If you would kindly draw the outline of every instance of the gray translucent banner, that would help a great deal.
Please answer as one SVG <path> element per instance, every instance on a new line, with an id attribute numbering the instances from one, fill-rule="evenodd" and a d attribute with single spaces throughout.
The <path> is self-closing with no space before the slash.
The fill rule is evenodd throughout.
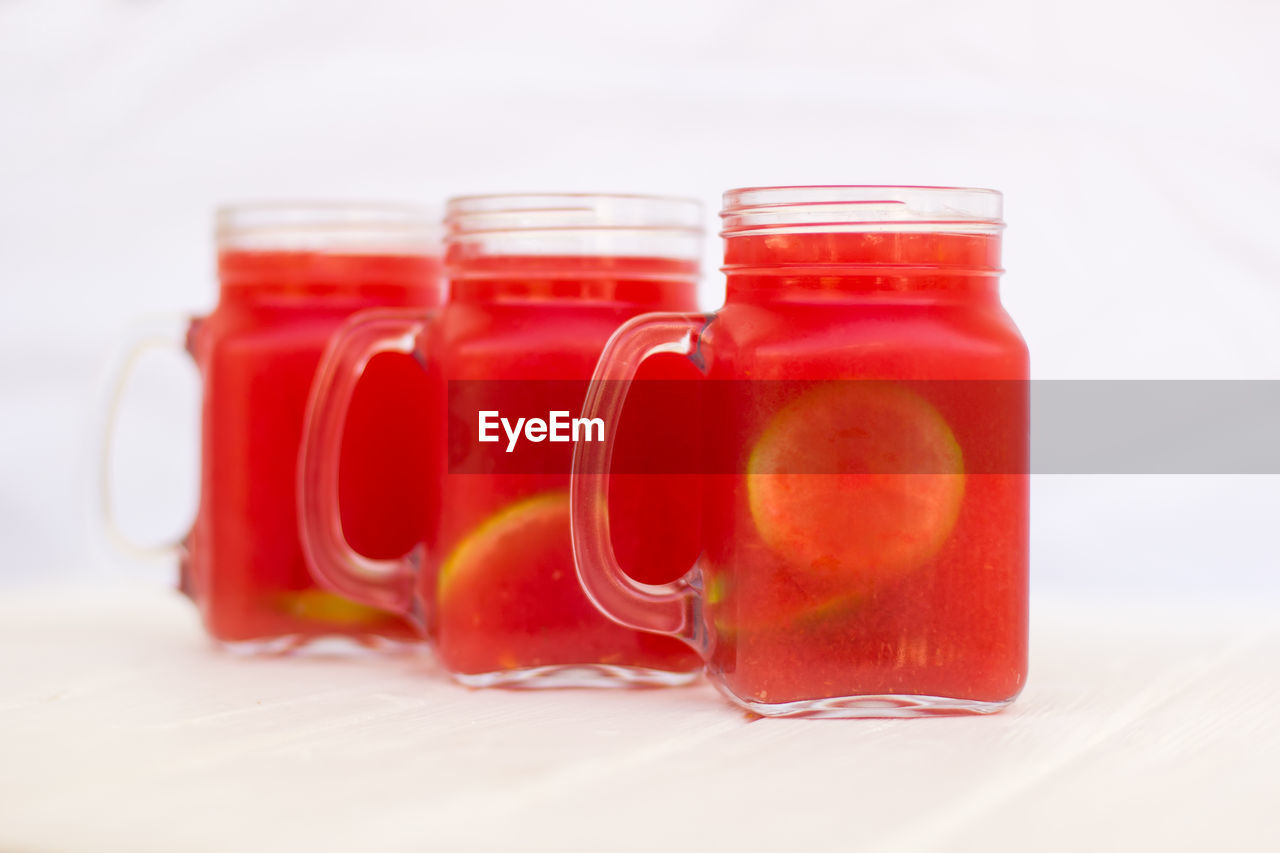
<path id="1" fill-rule="evenodd" d="M 1173 475 L 1280 475 L 1280 381 L 1270 380 L 949 380 L 652 380 L 630 383 L 622 413 L 605 413 L 604 424 L 577 424 L 588 389 L 586 381 L 449 381 L 449 472 L 463 474 L 568 474 L 575 442 L 616 434 L 612 472 L 643 474 L 817 473 Z"/>
<path id="2" fill-rule="evenodd" d="M 1031 410 L 1031 473 L 1148 475 L 1173 474 L 1280 474 L 1280 381 L 1270 380 L 1041 380 L 1029 382 Z"/>

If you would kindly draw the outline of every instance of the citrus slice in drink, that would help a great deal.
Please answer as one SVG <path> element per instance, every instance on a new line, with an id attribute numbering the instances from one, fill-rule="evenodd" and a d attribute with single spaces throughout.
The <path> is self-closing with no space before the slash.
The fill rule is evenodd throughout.
<path id="1" fill-rule="evenodd" d="M 478 526 L 457 545 L 441 567 L 438 579 L 439 601 L 443 607 L 469 595 L 471 587 L 488 575 L 508 586 L 514 575 L 529 575 L 535 566 L 549 570 L 541 577 L 545 581 L 560 581 L 566 571 L 573 573 L 572 550 L 568 539 L 569 523 L 569 499 L 565 492 L 555 491 L 516 501 L 488 518 Z M 484 590 L 486 597 L 501 596 L 503 589 Z M 513 564 L 517 564 L 521 571 L 513 571 Z"/>
<path id="2" fill-rule="evenodd" d="M 841 597 L 857 598 L 880 584 L 928 564 L 948 539 L 959 515 L 965 484 L 963 457 L 955 435 L 937 409 L 920 395 L 899 384 L 882 381 L 839 381 L 821 384 L 785 406 L 768 425 L 752 449 L 748 462 L 748 498 L 752 519 L 762 541 L 784 561 L 792 581 L 801 588 L 819 590 L 829 597 L 832 585 L 839 588 Z"/>
<path id="3" fill-rule="evenodd" d="M 286 613 L 298 619 L 340 627 L 353 628 L 369 627 L 399 621 L 400 617 L 386 611 L 365 605 L 321 589 L 308 589 L 282 593 L 279 597 L 279 606 Z"/>
<path id="4" fill-rule="evenodd" d="M 615 624 L 597 611 L 579 585 L 574 564 L 570 532 L 569 496 L 566 491 L 553 491 L 514 501 L 481 523 L 458 543 L 442 566 L 438 577 L 437 646 L 440 659 L 456 673 L 475 674 L 534 667 L 606 664 L 669 667 L 676 661 L 689 664 L 692 653 L 675 638 L 644 634 Z"/>

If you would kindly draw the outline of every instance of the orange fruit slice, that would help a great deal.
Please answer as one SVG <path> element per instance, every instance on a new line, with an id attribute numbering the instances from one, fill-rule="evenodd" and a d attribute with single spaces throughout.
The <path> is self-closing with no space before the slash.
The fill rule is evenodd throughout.
<path id="1" fill-rule="evenodd" d="M 787 563 L 795 580 L 803 585 L 838 579 L 846 592 L 865 590 L 872 583 L 896 577 L 926 564 L 946 542 L 959 515 L 965 484 L 963 456 L 954 434 L 935 407 L 918 394 L 896 383 L 877 381 L 837 381 L 818 386 L 784 407 L 772 420 L 754 446 L 748 461 L 748 497 L 751 515 L 760 538 Z"/>

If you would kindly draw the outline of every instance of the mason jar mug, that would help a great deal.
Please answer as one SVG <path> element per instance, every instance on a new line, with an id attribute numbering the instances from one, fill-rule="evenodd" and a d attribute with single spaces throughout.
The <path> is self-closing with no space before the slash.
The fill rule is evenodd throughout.
<path id="1" fill-rule="evenodd" d="M 925 187 L 824 186 L 741 189 L 725 194 L 723 214 L 725 305 L 713 314 L 648 314 L 623 324 L 605 347 L 582 414 L 606 423 L 606 441 L 577 443 L 572 488 L 573 541 L 581 583 L 600 610 L 621 625 L 681 639 L 704 657 L 709 678 L 734 702 L 761 715 L 894 716 L 996 711 L 1014 699 L 1026 680 L 1028 616 L 1028 350 L 999 298 L 1002 197 L 992 190 Z M 683 576 L 663 584 L 638 583 L 644 568 L 617 558 L 607 498 L 613 477 L 625 472 L 608 437 L 626 426 L 640 382 L 632 382 L 646 358 L 684 355 L 698 377 L 644 391 L 645 403 L 697 398 L 697 405 L 666 406 L 669 419 L 688 423 L 682 437 L 685 473 L 699 475 L 698 558 Z"/>
<path id="2" fill-rule="evenodd" d="M 694 309 L 701 242 L 700 207 L 688 200 L 630 195 L 543 194 L 463 197 L 448 201 L 446 215 L 447 302 L 439 310 L 372 311 L 352 319 L 333 340 L 311 396 L 299 489 L 301 533 L 314 576 L 334 593 L 407 616 L 432 640 L 439 660 L 456 679 L 471 686 L 613 686 L 686 683 L 701 669 L 697 656 L 677 640 L 619 626 L 596 611 L 577 582 L 570 543 L 568 487 L 572 445 L 557 432 L 579 408 L 601 349 L 620 323 L 643 312 Z M 337 464 L 351 392 L 368 359 L 388 352 L 421 367 L 418 385 L 402 384 L 402 405 L 422 407 L 431 421 L 411 443 L 428 454 L 425 469 L 406 469 L 391 491 L 425 507 L 424 537 L 411 552 L 397 559 L 372 559 L 345 536 Z"/>
<path id="3" fill-rule="evenodd" d="M 241 651 L 285 651 L 329 638 L 339 645 L 365 646 L 419 640 L 414 627 L 400 615 L 358 603 L 318 587 L 307 570 L 297 530 L 295 470 L 308 392 L 327 339 L 354 313 L 374 307 L 398 306 L 426 310 L 441 300 L 439 230 L 434 218 L 419 208 L 389 204 L 305 203 L 261 203 L 226 207 L 217 212 L 218 298 L 211 313 L 169 324 L 171 331 L 144 339 L 135 354 L 157 343 L 183 348 L 195 362 L 201 378 L 201 447 L 199 503 L 194 523 L 181 541 L 165 548 L 179 554 L 181 589 L 198 605 L 207 631 L 217 640 Z M 350 417 L 352 440 L 343 452 L 344 489 L 362 497 L 348 502 L 347 531 L 373 553 L 397 553 L 420 536 L 421 512 L 393 498 L 384 481 L 405 459 L 388 455 L 382 442 L 361 440 L 371 430 L 383 430 L 390 412 L 399 411 L 400 364 L 380 364 L 368 373 Z M 118 541 L 125 539 L 115 524 L 108 465 L 104 462 L 103 490 L 108 523 Z M 117 381 L 117 399 L 129 372 L 127 367 Z M 108 443 L 114 426 L 114 415 L 108 419 Z"/>

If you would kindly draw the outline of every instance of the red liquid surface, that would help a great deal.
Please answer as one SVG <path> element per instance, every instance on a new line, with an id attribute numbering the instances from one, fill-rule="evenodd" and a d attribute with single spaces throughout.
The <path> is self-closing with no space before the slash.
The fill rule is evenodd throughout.
<path id="1" fill-rule="evenodd" d="M 298 539 L 295 488 L 297 459 L 306 403 L 315 369 L 329 336 L 353 312 L 374 307 L 435 305 L 439 300 L 439 259 L 427 256 L 228 251 L 219 256 L 221 288 L 217 309 L 193 326 L 188 343 L 203 376 L 202 467 L 200 505 L 183 564 L 182 588 L 199 604 L 208 632 L 221 641 L 270 641 L 285 637 L 300 643 L 319 636 L 413 639 L 417 632 L 405 619 L 346 600 L 316 587 L 309 574 Z M 383 358 L 372 363 L 356 395 L 347 425 L 341 472 L 345 529 L 352 542 L 374 556 L 398 555 L 423 537 L 425 510 L 419 496 L 405 485 L 426 474 L 428 457 L 409 440 L 426 420 L 422 388 L 421 372 L 403 360 Z"/>
<path id="2" fill-rule="evenodd" d="M 431 503 L 439 508 L 427 542 L 433 570 L 422 573 L 420 595 L 433 603 L 432 627 L 440 660 L 453 672 L 468 676 L 540 668 L 611 666 L 691 673 L 702 665 L 696 654 L 677 639 L 622 628 L 599 613 L 580 588 L 573 563 L 568 514 L 569 458 L 562 469 L 536 473 L 449 473 L 438 481 Z M 627 318 L 649 311 L 682 311 L 694 309 L 696 266 L 691 263 L 661 258 L 541 257 L 476 257 L 459 262 L 452 283 L 451 299 L 431 328 L 430 362 L 436 405 L 443 406 L 448 381 L 483 380 L 576 380 L 586 385 L 608 336 Z M 629 477 L 615 489 L 614 502 L 623 507 L 648 506 L 643 516 L 620 512 L 614 536 L 622 552 L 636 554 L 653 549 L 654 531 L 697 508 L 664 500 L 671 492 L 669 481 Z M 519 408 L 522 382 L 501 383 L 485 406 L 505 413 Z M 658 362 L 648 369 L 658 375 L 689 368 L 685 363 Z M 579 398 L 565 403 L 575 411 L 582 405 Z"/>
<path id="3" fill-rule="evenodd" d="M 1028 510 L 1025 383 L 1028 367 L 1026 346 L 998 301 L 999 238 L 987 235 L 846 233 L 733 237 L 727 241 L 728 300 L 704 335 L 709 379 L 770 380 L 780 398 L 765 403 L 729 393 L 708 444 L 734 456 L 738 473 L 705 477 L 704 568 L 707 628 L 714 640 L 709 669 L 729 692 L 749 703 L 775 704 L 853 696 L 911 695 L 1000 702 L 1018 694 L 1026 674 Z M 835 454 L 855 453 L 898 460 L 891 473 L 811 473 L 838 469 Z M 937 380 L 1013 380 L 991 384 L 1009 396 L 997 415 L 977 401 L 990 387 Z M 994 450 L 1016 463 L 999 470 L 968 470 Z"/>

